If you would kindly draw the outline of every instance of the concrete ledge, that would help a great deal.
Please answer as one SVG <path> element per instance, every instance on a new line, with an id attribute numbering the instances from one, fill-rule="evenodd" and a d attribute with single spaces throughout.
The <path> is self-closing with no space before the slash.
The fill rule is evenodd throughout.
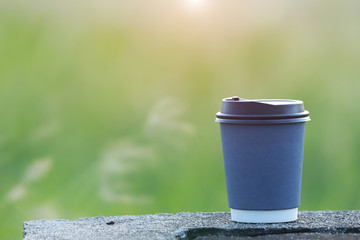
<path id="1" fill-rule="evenodd" d="M 360 211 L 321 211 L 317 212 L 299 212 L 299 218 L 296 222 L 271 224 L 249 224 L 237 223 L 230 220 L 230 214 L 221 212 L 207 213 L 191 213 L 165 214 L 130 216 L 98 217 L 86 218 L 72 221 L 68 220 L 39 220 L 24 222 L 24 239 L 28 240 L 39 239 L 199 239 L 237 239 L 324 239 L 360 239 Z"/>

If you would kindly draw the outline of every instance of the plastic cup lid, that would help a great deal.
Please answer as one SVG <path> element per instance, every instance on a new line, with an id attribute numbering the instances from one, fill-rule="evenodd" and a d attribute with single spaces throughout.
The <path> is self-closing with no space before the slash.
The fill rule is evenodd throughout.
<path id="1" fill-rule="evenodd" d="M 302 101 L 298 100 L 282 99 L 256 99 L 252 100 L 240 98 L 236 96 L 223 99 L 221 111 L 216 114 L 217 118 L 224 119 L 240 119 L 253 120 L 274 119 L 301 118 L 309 116 L 309 112 L 304 109 L 304 105 Z"/>

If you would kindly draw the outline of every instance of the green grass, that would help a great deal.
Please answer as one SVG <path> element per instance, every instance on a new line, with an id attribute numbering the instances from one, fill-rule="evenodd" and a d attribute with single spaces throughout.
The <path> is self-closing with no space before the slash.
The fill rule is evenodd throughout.
<path id="1" fill-rule="evenodd" d="M 0 10 L 0 212 L 4 220 L 0 225 L 0 231 L 4 239 L 21 238 L 22 221 L 44 218 L 77 218 L 101 215 L 146 214 L 161 212 L 200 211 L 228 211 L 227 203 L 219 127 L 214 121 L 216 112 L 220 110 L 221 98 L 234 95 L 247 98 L 290 98 L 303 100 L 313 119 L 308 123 L 306 133 L 301 210 L 344 209 L 360 209 L 359 181 L 360 157 L 360 113 L 357 106 L 360 101 L 359 67 L 360 49 L 357 43 L 341 35 L 347 22 L 336 25 L 330 34 L 325 28 L 305 22 L 303 28 L 288 30 L 285 25 L 256 29 L 247 33 L 234 34 L 224 40 L 215 37 L 216 33 L 194 34 L 194 39 L 183 40 L 184 35 L 196 32 L 181 28 L 177 34 L 162 34 L 137 25 L 114 25 L 103 23 L 95 18 L 85 25 L 60 21 L 50 15 L 32 15 L 17 9 Z"/>

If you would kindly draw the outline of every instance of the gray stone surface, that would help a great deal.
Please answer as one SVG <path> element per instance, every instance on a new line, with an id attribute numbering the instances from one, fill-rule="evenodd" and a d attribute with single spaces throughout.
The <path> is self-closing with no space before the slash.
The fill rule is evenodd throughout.
<path id="1" fill-rule="evenodd" d="M 73 221 L 67 220 L 39 220 L 24 222 L 24 239 L 28 240 L 39 239 L 199 239 L 252 239 L 256 240 L 267 239 L 326 239 L 330 240 L 335 239 L 360 239 L 360 211 L 321 211 L 317 212 L 299 212 L 299 218 L 296 222 L 275 224 L 249 224 L 237 223 L 230 220 L 230 214 L 221 212 L 207 213 L 191 213 L 165 214 L 130 216 L 101 217 L 85 218 Z"/>

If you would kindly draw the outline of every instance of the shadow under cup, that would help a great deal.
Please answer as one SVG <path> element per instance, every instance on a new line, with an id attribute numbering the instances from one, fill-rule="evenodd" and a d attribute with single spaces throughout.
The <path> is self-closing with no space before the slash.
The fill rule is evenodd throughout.
<path id="1" fill-rule="evenodd" d="M 220 123 L 228 199 L 232 220 L 240 222 L 259 223 L 267 223 L 295 221 L 300 203 L 301 181 L 304 142 L 305 122 L 310 120 L 308 112 L 304 110 L 303 102 L 296 100 L 250 100 L 233 97 L 223 99 L 221 112 L 217 113 L 216 121 Z"/>

